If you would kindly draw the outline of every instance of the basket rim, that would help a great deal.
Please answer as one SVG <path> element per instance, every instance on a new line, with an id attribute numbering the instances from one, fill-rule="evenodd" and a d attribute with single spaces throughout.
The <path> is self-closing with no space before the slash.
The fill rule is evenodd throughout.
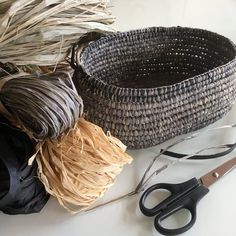
<path id="1" fill-rule="evenodd" d="M 141 93 L 143 97 L 147 93 L 153 94 L 160 93 L 158 94 L 172 92 L 190 85 L 192 81 L 199 81 L 199 79 L 206 79 L 213 75 L 214 76 L 221 74 L 235 67 L 236 67 L 236 54 L 233 59 L 226 63 L 213 68 L 205 72 L 185 79 L 179 82 L 168 85 L 146 88 L 135 88 L 131 87 L 129 88 L 125 87 L 121 87 L 114 85 L 108 83 L 103 80 L 97 79 L 93 76 L 89 75 L 83 66 L 82 58 L 85 51 L 93 44 L 98 44 L 103 37 L 100 40 L 90 42 L 82 51 L 80 55 L 80 61 L 81 63 L 77 66 L 81 66 L 86 75 L 86 78 L 90 83 L 95 82 L 96 84 L 96 90 L 104 90 L 104 91 L 108 89 L 113 91 L 117 94 L 122 95 L 128 91 L 130 96 L 133 97 L 140 96 Z M 208 30 L 197 28 L 185 27 L 176 26 L 172 27 L 152 27 L 134 30 L 120 32 L 106 36 L 104 36 L 108 39 L 116 38 L 128 33 L 131 35 L 135 32 L 137 33 L 141 32 L 145 32 L 153 30 L 157 30 L 161 32 L 165 31 L 174 32 L 178 31 L 181 32 L 198 32 L 199 34 L 203 32 L 209 35 L 214 35 L 226 40 L 231 44 L 236 53 L 236 46 L 233 41 L 226 37 L 217 33 Z"/>

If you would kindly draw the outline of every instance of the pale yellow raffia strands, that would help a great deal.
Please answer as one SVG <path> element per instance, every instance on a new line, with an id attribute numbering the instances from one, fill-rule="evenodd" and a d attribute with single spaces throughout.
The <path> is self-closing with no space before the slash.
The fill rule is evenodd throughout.
<path id="1" fill-rule="evenodd" d="M 37 157 L 37 160 L 39 168 L 39 176 L 47 191 L 52 195 L 57 198 L 60 204 L 70 212 L 73 213 L 84 210 L 91 206 L 94 202 L 104 194 L 109 187 L 113 185 L 116 177 L 122 170 L 123 166 L 128 163 L 131 163 L 132 159 L 125 151 L 126 147 L 121 142 L 121 141 L 111 136 L 110 134 L 106 135 L 101 128 L 81 118 L 75 127 L 64 137 L 60 140 L 49 140 L 44 143 L 41 148 L 40 153 Z"/>
<path id="2" fill-rule="evenodd" d="M 108 0 L 0 0 L 0 62 L 4 63 L 9 62 L 19 65 L 28 65 L 32 64 L 40 66 L 50 66 L 65 63 L 65 59 L 72 44 L 77 42 L 82 35 L 91 32 L 109 33 L 115 31 L 113 24 L 114 18 L 108 9 Z"/>

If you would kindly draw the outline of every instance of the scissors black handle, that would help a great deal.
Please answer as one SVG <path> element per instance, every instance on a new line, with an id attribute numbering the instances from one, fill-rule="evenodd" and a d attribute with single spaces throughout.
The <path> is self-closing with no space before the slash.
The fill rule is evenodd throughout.
<path id="1" fill-rule="evenodd" d="M 194 224 L 196 220 L 196 207 L 199 200 L 208 193 L 209 189 L 199 183 L 199 182 L 195 177 L 183 183 L 177 184 L 170 184 L 162 183 L 154 185 L 147 189 L 142 195 L 139 203 L 140 209 L 144 215 L 151 217 L 156 215 L 154 222 L 154 225 L 157 231 L 165 235 L 175 235 L 180 234 L 190 229 Z M 181 209 L 186 209 L 190 212 L 191 216 L 191 221 L 182 227 L 174 229 L 168 229 L 161 226 L 161 221 L 162 221 L 169 216 L 180 210 Z M 167 190 L 172 194 L 170 196 L 160 203 L 152 208 L 147 208 L 145 205 L 146 198 L 147 198 L 149 194 L 158 189 L 162 189 Z"/>

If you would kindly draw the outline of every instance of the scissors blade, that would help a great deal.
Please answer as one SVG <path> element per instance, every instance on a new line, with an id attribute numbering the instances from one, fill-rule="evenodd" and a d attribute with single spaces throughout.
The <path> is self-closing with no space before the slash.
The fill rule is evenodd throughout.
<path id="1" fill-rule="evenodd" d="M 209 187 L 210 186 L 214 183 L 219 179 L 228 173 L 236 167 L 236 157 L 228 161 L 216 168 L 206 174 L 199 179 L 199 180 L 205 187 Z"/>

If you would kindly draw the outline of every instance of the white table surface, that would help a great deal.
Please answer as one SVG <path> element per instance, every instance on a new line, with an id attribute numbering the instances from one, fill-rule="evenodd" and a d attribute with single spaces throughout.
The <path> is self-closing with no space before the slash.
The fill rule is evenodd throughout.
<path id="1" fill-rule="evenodd" d="M 77 235 L 82 236 L 93 235 L 132 236 L 159 235 L 155 230 L 153 226 L 153 218 L 148 218 L 142 215 L 138 207 L 139 195 L 128 199 L 123 200 L 90 212 L 71 216 L 61 208 L 55 200 L 51 199 L 41 213 L 37 214 L 20 216 L 10 216 L 0 213 L 0 236 L 58 236 Z M 112 10 L 117 17 L 117 26 L 119 30 L 124 30 L 149 26 L 160 25 L 166 26 L 177 25 L 181 25 L 205 28 L 218 32 L 227 36 L 236 41 L 236 23 L 235 19 L 236 5 L 236 0 L 202 0 L 194 1 L 180 0 L 176 1 L 172 0 L 116 0 L 111 2 L 113 6 Z M 197 209 L 198 218 L 193 228 L 183 235 L 189 236 L 209 235 L 220 236 L 224 235 L 231 236 L 236 236 L 236 170 L 234 170 L 211 187 L 209 193 L 200 202 Z M 163 144 L 144 150 L 134 150 L 129 152 L 134 158 L 133 163 L 125 167 L 124 170 L 118 177 L 115 184 L 100 201 L 102 202 L 125 193 L 133 189 L 138 182 L 144 170 L 153 157 L 159 152 L 160 148 L 165 147 L 174 141 L 171 140 Z M 226 156 L 215 160 L 199 161 L 184 161 L 173 166 L 164 171 L 149 183 L 152 184 L 159 182 L 169 182 L 176 183 L 184 181 L 194 177 L 198 177 L 232 157 L 236 156 L 236 151 Z M 236 129 L 228 129 L 204 134 L 193 140 L 178 145 L 173 150 L 189 153 L 206 147 L 224 143 L 232 143 L 236 141 Z M 215 127 L 225 124 L 229 124 L 236 123 L 236 105 L 223 119 L 221 119 L 209 127 Z M 157 163 L 156 167 L 166 162 L 166 159 L 161 158 Z M 173 139 L 176 140 L 181 137 Z"/>

